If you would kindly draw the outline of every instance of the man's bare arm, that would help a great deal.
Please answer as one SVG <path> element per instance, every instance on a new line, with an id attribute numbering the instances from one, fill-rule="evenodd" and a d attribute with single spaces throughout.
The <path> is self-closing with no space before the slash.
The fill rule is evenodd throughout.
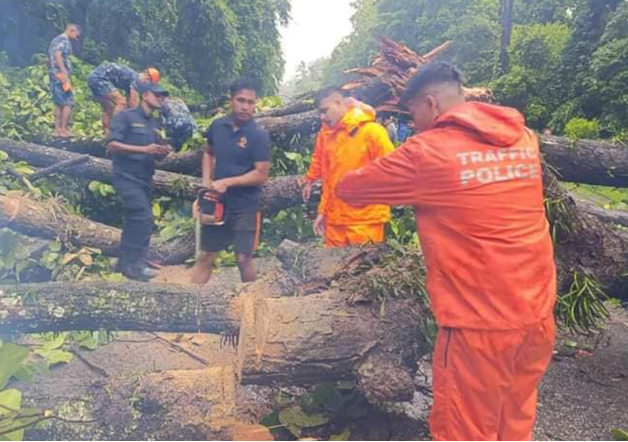
<path id="1" fill-rule="evenodd" d="M 238 187 L 259 186 L 264 184 L 268 180 L 271 164 L 270 162 L 257 162 L 254 169 L 252 171 L 240 176 L 228 178 L 229 187 Z"/>
<path id="2" fill-rule="evenodd" d="M 54 54 L 55 63 L 57 67 L 60 71 L 63 74 L 67 76 L 68 72 L 66 68 L 63 60 L 63 56 L 61 51 L 55 51 Z"/>
<path id="3" fill-rule="evenodd" d="M 269 162 L 255 162 L 255 169 L 243 175 L 234 177 L 227 178 L 212 182 L 211 187 L 222 193 L 226 192 L 228 188 L 235 187 L 240 187 L 259 186 L 264 184 L 268 179 L 271 163 Z"/>
<path id="4" fill-rule="evenodd" d="M 215 166 L 215 158 L 212 146 L 207 144 L 206 148 L 203 154 L 202 163 L 202 181 L 204 186 L 208 187 L 211 185 L 213 173 Z"/>

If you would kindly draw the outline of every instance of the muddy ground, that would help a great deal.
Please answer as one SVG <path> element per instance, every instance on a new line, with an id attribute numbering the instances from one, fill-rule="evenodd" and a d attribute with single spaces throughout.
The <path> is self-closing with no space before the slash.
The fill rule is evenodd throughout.
<path id="1" fill-rule="evenodd" d="M 611 428 L 628 428 L 628 310 L 616 307 L 604 332 L 591 338 L 575 338 L 562 332 L 558 342 L 557 353 L 540 390 L 539 416 L 535 434 L 536 440 L 609 440 Z M 58 367 L 35 383 L 20 386 L 28 400 L 38 406 L 62 411 L 61 415 L 71 419 L 97 419 L 106 420 L 125 419 L 114 410 L 100 409 L 97 416 L 90 415 L 89 403 L 94 401 L 94 388 L 112 378 L 176 369 L 202 369 L 208 366 L 228 366 L 235 355 L 235 349 L 217 336 L 198 334 L 194 335 L 135 333 L 123 333 L 113 342 L 93 352 L 82 352 L 71 363 Z M 429 388 L 429 359 L 420 363 L 420 373 L 417 377 L 417 391 L 413 403 L 395 404 L 387 407 L 387 413 L 373 411 L 370 416 L 351 423 L 355 429 L 351 434 L 352 440 L 429 440 L 425 420 L 431 403 Z M 271 399 L 277 390 L 269 387 L 242 387 L 238 393 L 238 416 L 242 421 L 256 422 L 271 410 Z M 93 424 L 84 425 L 53 423 L 46 430 L 30 432 L 27 436 L 32 440 L 46 440 L 52 437 L 88 440 L 108 439 L 108 434 L 96 431 Z M 163 269 L 159 278 L 160 282 L 180 282 L 188 279 L 189 269 L 179 267 Z M 239 280 L 236 269 L 228 268 L 220 271 L 215 277 L 227 281 Z M 260 264 L 260 274 L 277 264 L 273 259 Z M 132 431 L 127 438 L 133 439 Z"/>

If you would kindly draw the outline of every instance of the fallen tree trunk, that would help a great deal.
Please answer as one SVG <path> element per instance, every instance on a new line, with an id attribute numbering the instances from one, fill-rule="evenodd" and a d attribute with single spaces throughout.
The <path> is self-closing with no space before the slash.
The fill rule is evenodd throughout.
<path id="1" fill-rule="evenodd" d="M 577 209 L 593 216 L 606 223 L 611 223 L 626 227 L 628 227 L 628 211 L 622 210 L 607 210 L 588 202 L 581 201 L 577 201 Z"/>
<path id="2" fill-rule="evenodd" d="M 47 167 L 83 156 L 78 154 L 57 149 L 8 139 L 0 138 L 0 150 L 4 151 L 13 159 L 27 162 L 36 167 Z M 263 187 L 262 198 L 263 211 L 267 214 L 272 214 L 301 203 L 301 188 L 298 176 L 287 176 L 272 179 Z M 157 170 L 153 178 L 153 190 L 158 194 L 190 200 L 195 198 L 193 190 L 195 186 L 201 185 L 201 180 L 190 176 L 161 171 Z M 108 183 L 112 183 L 112 163 L 108 160 L 91 157 L 67 170 L 62 170 L 58 172 L 71 176 Z"/>
<path id="3" fill-rule="evenodd" d="M 84 154 L 99 158 L 107 158 L 104 139 L 98 138 L 63 138 L 38 135 L 27 138 L 29 143 L 50 147 L 70 152 Z M 201 170 L 201 165 L 202 149 L 189 152 L 172 154 L 156 164 L 157 169 L 186 175 L 200 176 Z"/>
<path id="4" fill-rule="evenodd" d="M 625 230 L 619 229 L 599 218 L 597 214 L 587 213 L 561 185 L 556 175 L 546 168 L 544 172 L 546 206 L 554 240 L 559 283 L 558 287 L 559 293 L 567 293 L 574 280 L 574 273 L 586 276 L 596 281 L 608 295 L 624 299 L 628 298 L 628 283 L 626 258 L 628 254 L 628 234 Z"/>
<path id="5" fill-rule="evenodd" d="M 628 147 L 607 142 L 588 140 L 572 140 L 564 137 L 542 136 L 541 140 L 544 159 L 557 172 L 560 179 L 566 181 L 616 187 L 628 187 Z"/>
<path id="6" fill-rule="evenodd" d="M 93 282 L 65 283 L 54 282 L 52 283 L 8 285 L 0 285 L 0 332 L 5 333 L 25 332 L 30 333 L 71 330 L 97 330 L 102 329 L 126 331 L 167 331 L 219 333 L 235 333 L 239 328 L 239 319 L 233 306 L 234 294 L 230 288 L 215 286 L 206 287 L 169 285 L 160 284 Z"/>
<path id="7" fill-rule="evenodd" d="M 107 256 L 118 256 L 121 230 L 74 215 L 67 214 L 63 208 L 49 201 L 42 204 L 25 197 L 0 195 L 0 226 L 5 227 L 28 236 L 52 240 L 59 238 L 63 241 L 68 241 L 79 247 L 86 246 L 100 249 Z M 194 255 L 195 247 L 193 238 L 188 236 L 167 241 L 163 241 L 157 237 L 153 238 L 149 252 L 149 259 L 156 262 L 167 265 L 174 265 L 181 264 Z"/>

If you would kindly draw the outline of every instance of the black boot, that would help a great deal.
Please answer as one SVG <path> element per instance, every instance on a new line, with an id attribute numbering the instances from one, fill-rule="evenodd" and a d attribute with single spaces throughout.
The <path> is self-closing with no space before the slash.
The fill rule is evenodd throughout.
<path id="1" fill-rule="evenodd" d="M 138 253 L 125 253 L 119 260 L 116 266 L 116 271 L 133 280 L 143 282 L 147 282 L 156 276 L 157 272 L 154 270 L 150 269 L 146 266 L 145 261 Z"/>

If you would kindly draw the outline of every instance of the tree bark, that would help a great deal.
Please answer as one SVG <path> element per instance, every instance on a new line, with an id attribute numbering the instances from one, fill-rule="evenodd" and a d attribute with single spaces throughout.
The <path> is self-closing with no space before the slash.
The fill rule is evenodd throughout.
<path id="1" fill-rule="evenodd" d="M 105 140 L 100 138 L 63 138 L 39 135 L 28 137 L 28 142 L 42 146 L 51 147 L 62 150 L 75 153 L 86 154 L 98 158 L 106 158 Z M 172 154 L 156 164 L 157 169 L 186 175 L 200 176 L 201 170 L 201 163 L 202 149 L 189 152 Z"/>
<path id="2" fill-rule="evenodd" d="M 577 208 L 581 211 L 594 216 L 605 223 L 611 223 L 626 227 L 628 227 L 628 211 L 622 210 L 607 210 L 590 203 L 581 201 L 577 201 Z"/>
<path id="3" fill-rule="evenodd" d="M 584 140 L 573 140 L 563 137 L 541 136 L 542 150 L 545 160 L 557 172 L 560 179 L 566 181 L 617 187 L 628 187 L 628 148 L 622 145 L 602 141 Z"/>
<path id="4" fill-rule="evenodd" d="M 57 149 L 8 139 L 0 138 L 0 150 L 4 151 L 15 160 L 25 161 L 36 167 L 48 167 L 64 161 L 70 160 L 82 156 L 78 154 Z M 302 203 L 301 196 L 301 188 L 298 176 L 286 176 L 271 179 L 263 186 L 262 199 L 262 209 L 267 214 L 273 214 L 279 211 Z M 190 200 L 194 199 L 194 187 L 202 184 L 200 179 L 185 175 L 166 172 L 157 170 L 153 178 L 153 190 L 158 194 Z M 107 183 L 111 183 L 113 178 L 111 161 L 90 156 L 87 160 L 68 170 L 59 171 L 73 177 L 78 177 Z"/>
<path id="5" fill-rule="evenodd" d="M 5 227 L 28 236 L 52 240 L 59 238 L 80 247 L 84 246 L 98 248 L 107 256 L 118 256 L 121 233 L 120 229 L 101 224 L 79 216 L 67 214 L 63 208 L 50 202 L 43 204 L 24 197 L 0 195 L 0 226 Z M 188 236 L 167 241 L 163 241 L 156 236 L 152 239 L 149 251 L 149 259 L 166 265 L 174 265 L 181 264 L 194 255 L 194 239 Z"/>
<path id="6" fill-rule="evenodd" d="M 199 332 L 219 334 L 238 332 L 239 320 L 234 304 L 235 296 L 231 288 L 210 285 L 206 287 L 140 283 L 134 282 L 114 283 L 93 281 L 89 282 L 67 283 L 58 282 L 34 284 L 0 285 L 0 332 L 7 333 L 23 332 L 28 333 L 74 330 L 96 330 L 103 329 L 125 331 L 173 331 L 194 333 Z"/>

